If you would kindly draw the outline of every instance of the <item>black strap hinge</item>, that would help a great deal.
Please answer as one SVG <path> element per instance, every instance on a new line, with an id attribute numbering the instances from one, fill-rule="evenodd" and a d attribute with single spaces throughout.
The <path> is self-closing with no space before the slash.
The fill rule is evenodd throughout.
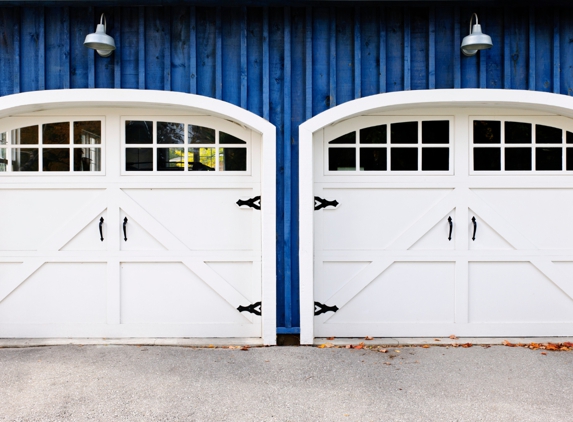
<path id="1" fill-rule="evenodd" d="M 243 200 L 239 199 L 236 204 L 239 206 L 241 206 L 245 205 L 253 208 L 257 210 L 261 210 L 261 196 L 257 196 L 247 200 Z"/>
<path id="2" fill-rule="evenodd" d="M 332 312 L 336 312 L 340 309 L 336 306 L 328 306 L 324 304 L 315 301 L 314 304 L 315 308 L 314 313 L 315 316 L 320 315 L 320 314 L 332 311 Z"/>
<path id="3" fill-rule="evenodd" d="M 260 301 L 253 304 L 246 306 L 240 306 L 236 309 L 240 312 L 244 312 L 244 311 L 252 313 L 256 315 L 261 316 L 262 312 L 262 304 Z"/>
<path id="4" fill-rule="evenodd" d="M 325 208 L 329 206 L 337 207 L 339 204 L 337 200 L 334 200 L 330 201 L 316 196 L 314 197 L 315 205 L 314 210 L 319 210 L 323 208 Z"/>

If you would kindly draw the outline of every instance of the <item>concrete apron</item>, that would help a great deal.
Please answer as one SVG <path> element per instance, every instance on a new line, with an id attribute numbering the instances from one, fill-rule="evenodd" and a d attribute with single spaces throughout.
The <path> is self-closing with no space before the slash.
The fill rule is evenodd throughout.
<path id="1" fill-rule="evenodd" d="M 122 345 L 145 346 L 165 346 L 213 348 L 229 346 L 263 346 L 262 339 L 258 338 L 119 338 L 115 339 L 103 338 L 78 338 L 16 339 L 0 339 L 0 348 L 17 348 L 74 345 Z M 370 341 L 363 338 L 315 338 L 313 345 L 330 344 L 337 346 L 356 345 L 363 342 L 367 346 L 420 346 L 424 345 L 443 346 L 460 345 L 468 343 L 475 345 L 502 345 L 505 340 L 513 344 L 548 343 L 556 343 L 573 342 L 573 337 L 505 337 L 490 338 L 482 337 L 464 337 L 453 339 L 444 337 L 442 338 L 374 338 Z"/>

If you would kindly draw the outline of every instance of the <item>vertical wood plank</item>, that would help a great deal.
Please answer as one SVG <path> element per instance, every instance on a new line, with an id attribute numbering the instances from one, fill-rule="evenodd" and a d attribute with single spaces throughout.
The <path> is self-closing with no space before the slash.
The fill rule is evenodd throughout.
<path id="1" fill-rule="evenodd" d="M 189 82 L 190 86 L 189 91 L 192 95 L 197 93 L 197 41 L 196 18 L 196 7 L 191 5 L 190 10 L 190 19 L 189 27 L 190 25 L 189 36 Z"/>
<path id="2" fill-rule="evenodd" d="M 511 34 L 509 38 L 511 45 L 510 55 L 511 55 L 511 80 L 510 89 L 520 89 L 525 90 L 529 88 L 528 83 L 530 82 L 528 52 L 530 47 L 528 34 L 529 26 L 529 14 L 527 8 L 516 8 L 511 10 L 511 25 L 510 23 Z M 534 71 L 534 68 L 530 70 Z"/>
<path id="3" fill-rule="evenodd" d="M 454 9 L 454 32 L 453 55 L 453 64 L 454 88 L 461 88 L 461 54 L 460 47 L 461 43 L 460 30 L 460 10 L 457 5 Z"/>
<path id="4" fill-rule="evenodd" d="M 241 8 L 224 8 L 221 12 L 221 72 L 222 78 L 221 80 L 222 100 L 238 106 L 241 106 L 241 101 L 243 85 L 243 76 L 247 76 L 243 70 L 242 41 L 242 29 Z"/>
<path id="5" fill-rule="evenodd" d="M 453 7 L 442 8 L 437 8 L 435 14 L 435 26 L 436 32 L 435 43 L 435 56 L 439 58 L 435 63 L 435 87 L 439 89 L 449 88 L 453 88 L 454 84 L 454 50 L 455 46 L 454 23 L 454 11 Z"/>
<path id="6" fill-rule="evenodd" d="M 313 25 L 312 18 L 312 8 L 307 5 L 305 16 L 306 20 L 305 21 L 305 70 L 306 68 L 305 77 L 305 119 L 307 120 L 312 117 L 312 68 L 313 64 L 312 49 L 313 36 L 312 25 Z"/>
<path id="7" fill-rule="evenodd" d="M 335 29 L 334 37 L 335 45 L 335 57 L 336 61 L 335 74 L 335 94 L 336 104 L 340 104 L 354 99 L 355 84 L 354 81 L 355 73 L 353 69 L 354 65 L 354 33 L 353 29 L 354 23 L 352 8 L 336 8 Z"/>
<path id="8" fill-rule="evenodd" d="M 489 50 L 482 51 L 478 52 L 479 56 L 479 88 L 487 88 L 487 83 L 486 78 L 487 74 L 486 69 L 487 61 Z M 485 22 L 490 22 L 484 8 L 480 8 L 479 12 L 480 16 L 483 15 Z"/>
<path id="9" fill-rule="evenodd" d="M 116 45 L 122 46 L 121 31 L 121 7 L 114 7 L 114 28 L 113 35 Z M 116 50 L 113 54 L 114 70 L 114 88 L 121 88 L 121 56 Z"/>
<path id="10" fill-rule="evenodd" d="M 569 9 L 560 9 L 560 16 L 561 39 L 560 44 L 561 70 L 560 83 L 560 93 L 569 96 L 573 95 L 573 45 L 570 41 L 573 37 L 573 10 Z"/>
<path id="11" fill-rule="evenodd" d="M 241 75 L 240 88 L 240 107 L 247 109 L 248 72 L 247 59 L 248 52 L 247 45 L 247 10 L 245 6 L 242 6 L 240 14 L 241 19 L 240 38 Z"/>
<path id="12" fill-rule="evenodd" d="M 486 76 L 485 88 L 503 89 L 504 85 L 504 65 L 505 56 L 504 51 L 506 44 L 504 36 L 504 9 L 500 8 L 490 8 L 487 14 L 487 28 L 481 27 L 484 32 L 490 35 L 493 43 L 493 47 L 489 49 L 481 51 L 481 54 L 486 56 L 487 63 L 485 72 Z"/>
<path id="13" fill-rule="evenodd" d="M 144 32 L 144 52 L 145 56 L 143 72 L 144 82 L 144 89 L 148 89 L 161 90 L 165 88 L 164 80 L 165 76 L 164 72 L 165 60 L 165 45 L 164 41 L 165 33 L 165 23 L 164 14 L 167 8 L 161 7 L 144 7 L 145 13 L 143 19 L 145 31 Z"/>
<path id="14" fill-rule="evenodd" d="M 16 45 L 14 41 L 15 36 L 14 34 L 16 27 L 14 16 L 14 9 L 10 8 L 0 8 L 0 96 L 9 95 L 14 93 L 15 84 L 14 77 L 16 74 L 15 67 Z"/>
<path id="15" fill-rule="evenodd" d="M 545 8 L 541 9 L 534 9 L 535 23 L 534 44 L 535 42 L 535 65 L 534 69 L 535 75 L 535 86 L 532 88 L 537 91 L 549 92 L 553 92 L 554 67 L 553 63 L 554 51 L 554 15 L 551 10 Z"/>
<path id="16" fill-rule="evenodd" d="M 510 18 L 510 10 L 507 6 L 503 8 L 504 18 L 503 43 L 504 47 L 503 51 L 504 61 L 504 82 L 503 87 L 506 89 L 510 89 L 511 85 L 511 41 Z"/>
<path id="17" fill-rule="evenodd" d="M 217 7 L 216 12 L 215 36 L 216 42 L 215 55 L 216 53 L 215 73 L 216 71 L 215 86 L 215 98 L 222 99 L 222 42 L 221 19 L 221 7 Z"/>
<path id="18" fill-rule="evenodd" d="M 214 98 L 216 97 L 216 18 L 216 11 L 212 8 L 196 8 L 196 15 L 197 41 L 197 94 L 208 96 Z"/>
<path id="19" fill-rule="evenodd" d="M 190 65 L 190 58 L 192 50 L 190 48 L 190 34 L 191 28 L 189 7 L 183 6 L 173 6 L 171 9 L 171 15 L 170 24 L 171 30 L 168 39 L 170 40 L 171 60 L 170 67 L 171 71 L 170 75 L 171 89 L 177 92 L 183 92 L 190 93 L 190 87 L 191 74 Z"/>
<path id="20" fill-rule="evenodd" d="M 70 37 L 70 14 L 69 7 L 63 7 L 62 35 L 63 39 L 62 44 L 63 53 L 62 62 L 63 73 L 62 88 L 66 89 L 70 88 L 70 81 L 71 77 L 70 72 L 71 42 Z"/>
<path id="21" fill-rule="evenodd" d="M 145 40 L 145 8 L 141 6 L 138 9 L 139 18 L 138 21 L 139 26 L 138 27 L 139 42 L 138 45 L 139 56 L 138 71 L 139 69 L 138 85 L 139 89 L 145 89 L 146 85 L 145 64 L 146 54 L 145 54 L 147 46 Z"/>
<path id="22" fill-rule="evenodd" d="M 478 51 L 474 56 L 468 57 L 461 53 L 460 43 L 457 48 L 459 52 L 461 60 L 460 62 L 461 74 L 461 88 L 479 88 L 480 68 L 480 60 L 481 52 Z M 466 7 L 461 9 L 461 36 L 464 37 L 469 34 L 470 28 L 470 22 L 476 9 L 472 7 Z M 475 23 L 475 18 L 471 22 L 472 30 Z M 479 10 L 477 10 L 479 16 Z"/>
<path id="23" fill-rule="evenodd" d="M 45 39 L 45 8 L 41 6 L 38 10 L 38 70 L 38 90 L 46 90 L 46 67 L 45 52 L 46 48 Z"/>
<path id="24" fill-rule="evenodd" d="M 429 10 L 429 14 L 428 35 L 428 89 L 435 89 L 436 85 L 436 63 L 435 59 L 436 55 L 436 46 L 435 35 L 436 31 L 435 26 L 435 7 L 431 6 Z"/>
<path id="25" fill-rule="evenodd" d="M 360 49 L 360 58 L 361 70 L 357 76 L 361 79 L 360 90 L 361 97 L 377 94 L 379 91 L 380 58 L 379 54 L 380 48 L 379 23 L 378 8 L 372 7 L 361 8 L 360 28 L 360 44 L 355 47 Z"/>
<path id="26" fill-rule="evenodd" d="M 262 82 L 263 78 L 263 12 L 262 8 L 251 8 L 247 10 L 247 30 L 246 28 L 247 39 L 247 109 L 261 117 L 263 114 L 263 86 Z"/>
<path id="27" fill-rule="evenodd" d="M 119 54 L 121 61 L 121 88 L 136 89 L 139 87 L 139 61 L 142 54 L 141 50 L 144 46 L 139 47 L 139 9 L 135 7 L 122 9 L 121 20 L 121 34 L 122 46 L 114 54 Z"/>
<path id="28" fill-rule="evenodd" d="M 13 74 L 13 93 L 19 93 L 21 90 L 20 67 L 21 47 L 20 40 L 21 22 L 21 18 L 20 9 L 16 9 L 14 12 L 14 27 L 13 39 L 14 51 Z"/>
<path id="29" fill-rule="evenodd" d="M 172 91 L 171 74 L 172 63 L 171 54 L 171 28 L 172 12 L 171 7 L 167 6 L 163 6 L 163 20 L 162 18 L 163 25 L 163 44 L 164 64 L 163 62 L 164 78 L 163 84 L 164 86 L 164 90 L 168 91 Z"/>
<path id="30" fill-rule="evenodd" d="M 313 34 L 312 45 L 313 56 L 312 65 L 312 94 L 313 102 L 312 106 L 313 116 L 329 108 L 331 103 L 330 78 L 330 33 L 330 10 L 326 8 L 313 9 L 313 25 L 312 30 Z"/>
<path id="31" fill-rule="evenodd" d="M 404 69 L 405 59 L 404 55 L 405 51 L 404 44 L 404 12 L 403 8 L 397 7 L 392 7 L 387 9 L 386 23 L 387 27 L 386 35 L 387 39 L 387 60 L 386 64 L 387 72 L 387 92 L 394 92 L 404 90 L 404 77 L 406 73 Z"/>
<path id="32" fill-rule="evenodd" d="M 430 67 L 430 56 L 429 52 L 430 48 L 430 12 L 429 8 L 412 8 L 409 19 L 409 30 L 405 29 L 405 33 L 410 33 L 409 49 L 409 60 L 406 60 L 410 65 L 409 77 L 410 81 L 410 89 L 416 90 L 423 89 L 430 89 L 430 74 L 432 71 Z"/>
<path id="33" fill-rule="evenodd" d="M 379 92 L 383 93 L 387 92 L 387 54 L 386 17 L 386 10 L 384 7 L 380 7 L 379 22 L 380 35 L 379 46 L 379 62 L 380 60 L 379 69 Z"/>
<path id="34" fill-rule="evenodd" d="M 115 52 L 109 57 L 102 57 L 96 52 L 94 56 L 94 78 L 95 88 L 113 88 L 113 79 L 114 71 L 113 64 Z M 107 33 L 112 35 L 112 30 L 115 25 L 115 19 L 113 15 L 109 10 L 97 8 L 93 11 L 98 23 L 99 23 L 103 11 L 105 14 L 105 19 L 107 23 Z"/>
<path id="35" fill-rule="evenodd" d="M 336 8 L 330 8 L 330 28 L 329 32 L 330 40 L 329 47 L 330 45 L 330 67 L 329 72 L 330 92 L 330 96 L 329 107 L 333 107 L 337 105 L 337 100 L 336 96 L 337 90 L 337 75 L 336 71 L 337 65 L 336 36 Z"/>
<path id="36" fill-rule="evenodd" d="M 263 63 L 262 82 L 263 108 L 263 118 L 270 121 L 270 61 L 269 42 L 270 44 L 269 35 L 269 12 L 268 7 L 264 7 L 263 12 Z"/>
<path id="37" fill-rule="evenodd" d="M 411 55 L 410 43 L 411 41 L 410 16 L 410 8 L 406 7 L 404 10 L 404 52 L 403 56 L 404 60 L 404 69 L 403 86 L 404 90 L 411 90 L 411 61 L 410 63 Z"/>
<path id="38" fill-rule="evenodd" d="M 536 65 L 535 28 L 535 14 L 534 7 L 532 4 L 529 9 L 529 54 L 528 73 L 529 77 L 528 82 L 528 90 L 534 90 L 536 86 Z"/>
<path id="39" fill-rule="evenodd" d="M 362 89 L 361 85 L 362 77 L 362 69 L 361 64 L 362 60 L 361 53 L 362 49 L 361 36 L 361 14 L 360 7 L 356 5 L 355 9 L 354 20 L 354 98 L 362 98 Z"/>
<path id="40" fill-rule="evenodd" d="M 553 93 L 560 93 L 560 76 L 561 68 L 560 45 L 560 29 L 559 9 L 555 9 L 553 12 L 553 58 L 552 62 L 553 74 Z"/>
<path id="41" fill-rule="evenodd" d="M 284 296 L 285 316 L 284 327 L 292 328 L 292 267 L 291 250 L 292 246 L 291 227 L 291 201 L 292 197 L 291 180 L 291 173 L 292 160 L 291 162 L 292 128 L 291 122 L 292 116 L 292 112 L 291 62 L 291 7 L 284 7 L 284 74 L 283 93 L 284 103 L 283 107 L 284 113 L 283 163 L 283 193 L 284 197 L 283 210 L 283 248 L 284 260 Z"/>

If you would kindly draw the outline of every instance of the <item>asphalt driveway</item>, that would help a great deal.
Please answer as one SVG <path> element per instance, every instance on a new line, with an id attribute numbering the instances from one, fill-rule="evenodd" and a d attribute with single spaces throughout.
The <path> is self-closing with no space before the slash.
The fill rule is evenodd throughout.
<path id="1" fill-rule="evenodd" d="M 136 346 L 61 346 L 0 349 L 0 421 L 121 421 L 475 421 L 567 421 L 573 419 L 573 351 L 553 352 L 500 346 L 463 348 L 443 347 L 407 347 L 391 348 L 385 353 L 361 349 L 302 347 L 274 347 L 238 349 Z"/>

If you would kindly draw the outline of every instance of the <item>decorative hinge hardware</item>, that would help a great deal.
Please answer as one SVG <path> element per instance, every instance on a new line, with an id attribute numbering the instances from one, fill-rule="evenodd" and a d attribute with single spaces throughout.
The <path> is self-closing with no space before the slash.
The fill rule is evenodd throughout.
<path id="1" fill-rule="evenodd" d="M 336 306 L 328 306 L 324 304 L 315 301 L 314 304 L 315 308 L 314 313 L 315 316 L 320 315 L 320 314 L 332 311 L 332 312 L 336 312 L 340 309 Z"/>
<path id="2" fill-rule="evenodd" d="M 261 196 L 257 196 L 247 200 L 243 200 L 239 199 L 236 204 L 239 206 L 241 206 L 245 205 L 253 208 L 257 210 L 261 210 Z"/>
<path id="3" fill-rule="evenodd" d="M 325 208 L 329 206 L 337 207 L 339 204 L 337 200 L 334 200 L 330 201 L 316 196 L 314 197 L 315 205 L 314 210 L 319 210 L 323 208 Z"/>
<path id="4" fill-rule="evenodd" d="M 253 304 L 246 306 L 240 306 L 236 309 L 240 312 L 244 312 L 244 311 L 252 313 L 256 315 L 261 316 L 262 312 L 262 304 L 260 301 Z"/>

